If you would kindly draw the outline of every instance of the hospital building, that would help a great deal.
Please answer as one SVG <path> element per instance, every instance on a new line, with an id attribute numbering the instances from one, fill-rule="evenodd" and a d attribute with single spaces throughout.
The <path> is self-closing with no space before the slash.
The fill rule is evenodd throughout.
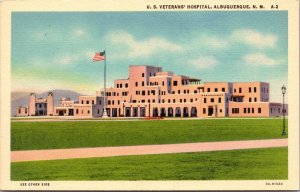
<path id="1" fill-rule="evenodd" d="M 118 79 L 114 80 L 113 87 L 106 89 L 106 109 L 109 117 L 115 117 L 260 117 L 281 116 L 283 108 L 281 103 L 270 102 L 270 84 L 266 82 L 206 82 L 202 83 L 201 79 L 191 77 L 182 75 L 177 75 L 169 71 L 163 71 L 162 67 L 158 67 L 145 65 L 131 65 L 129 68 L 129 76 L 125 79 Z M 29 104 L 29 108 L 25 114 L 26 107 L 19 107 L 17 111 L 17 116 L 49 115 L 58 116 L 97 117 L 101 117 L 103 112 L 104 104 L 104 91 L 99 91 L 93 96 L 79 96 L 78 100 L 74 101 L 67 98 L 62 98 L 58 106 L 54 106 L 53 101 L 53 96 L 49 93 L 47 98 L 38 100 L 30 96 Z M 287 105 L 285 105 L 285 114 L 288 114 Z"/>

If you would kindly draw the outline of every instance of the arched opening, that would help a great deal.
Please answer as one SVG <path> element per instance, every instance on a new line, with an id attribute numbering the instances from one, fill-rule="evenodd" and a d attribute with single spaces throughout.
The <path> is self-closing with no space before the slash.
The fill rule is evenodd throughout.
<path id="1" fill-rule="evenodd" d="M 146 107 L 141 107 L 140 110 L 140 117 L 145 117 L 145 113 L 146 115 L 145 111 L 146 113 L 145 108 Z"/>
<path id="2" fill-rule="evenodd" d="M 165 108 L 161 108 L 160 115 L 162 117 L 166 117 L 166 112 Z"/>
<path id="3" fill-rule="evenodd" d="M 153 117 L 158 117 L 158 108 L 154 107 L 156 108 L 153 108 Z"/>
<path id="4" fill-rule="evenodd" d="M 189 114 L 188 107 L 184 107 L 183 110 L 183 116 L 185 117 L 189 117 Z"/>
<path id="5" fill-rule="evenodd" d="M 176 107 L 175 112 L 175 116 L 177 117 L 181 117 L 181 111 L 180 107 Z"/>
<path id="6" fill-rule="evenodd" d="M 197 108 L 196 107 L 192 107 L 191 110 L 191 117 L 197 117 Z"/>
<path id="7" fill-rule="evenodd" d="M 170 107 L 168 109 L 168 117 L 173 117 L 174 116 L 173 113 L 173 109 L 174 108 Z"/>
<path id="8" fill-rule="evenodd" d="M 117 108 L 112 108 L 112 117 L 117 117 Z"/>
<path id="9" fill-rule="evenodd" d="M 125 110 L 125 115 L 126 117 L 130 117 L 131 115 L 131 108 L 130 107 L 126 107 Z"/>
<path id="10" fill-rule="evenodd" d="M 133 107 L 132 110 L 133 108 L 132 116 L 134 117 L 138 117 L 138 107 Z"/>

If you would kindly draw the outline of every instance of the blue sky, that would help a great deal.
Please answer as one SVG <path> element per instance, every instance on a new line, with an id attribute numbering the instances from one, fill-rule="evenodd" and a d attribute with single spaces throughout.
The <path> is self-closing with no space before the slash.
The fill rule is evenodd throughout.
<path id="1" fill-rule="evenodd" d="M 287 85 L 288 61 L 287 56 L 288 50 L 287 39 L 288 31 L 286 11 L 232 12 L 204 12 L 199 11 L 195 12 L 76 12 L 63 13 L 47 12 L 16 12 L 12 14 L 12 91 L 32 91 L 39 92 L 54 89 L 67 89 L 86 94 L 93 94 L 103 86 L 103 62 L 92 63 L 92 57 L 95 52 L 105 49 L 107 54 L 107 85 L 112 87 L 114 78 L 128 78 L 128 66 L 145 64 L 163 67 L 165 71 L 172 71 L 176 74 L 185 75 L 202 79 L 203 82 L 236 81 L 262 81 L 271 83 L 271 101 L 281 101 L 281 93 L 280 88 L 283 84 Z"/>

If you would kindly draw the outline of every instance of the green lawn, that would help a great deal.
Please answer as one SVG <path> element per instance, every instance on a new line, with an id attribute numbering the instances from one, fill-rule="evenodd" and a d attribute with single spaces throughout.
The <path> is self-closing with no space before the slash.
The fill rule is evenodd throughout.
<path id="1" fill-rule="evenodd" d="M 281 137 L 282 119 L 201 119 L 196 120 L 177 120 L 151 121 L 147 120 L 141 121 L 78 121 L 56 122 L 11 122 L 11 150 L 18 150 L 43 149 L 64 148 L 94 147 L 105 146 L 125 146 L 134 145 L 179 143 L 236 140 L 266 139 L 277 138 L 286 138 L 287 136 Z"/>
<path id="2" fill-rule="evenodd" d="M 286 147 L 281 148 L 257 149 L 212 152 L 151 155 L 114 157 L 102 158 L 76 159 L 26 162 L 12 163 L 11 172 L 12 170 L 11 179 L 15 180 L 277 180 L 288 179 L 288 151 Z"/>

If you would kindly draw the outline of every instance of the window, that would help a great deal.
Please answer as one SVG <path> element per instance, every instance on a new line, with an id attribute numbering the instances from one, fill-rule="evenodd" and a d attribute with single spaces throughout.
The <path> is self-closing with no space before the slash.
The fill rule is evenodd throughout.
<path id="1" fill-rule="evenodd" d="M 178 94 L 180 94 L 180 90 L 178 90 Z"/>
<path id="2" fill-rule="evenodd" d="M 218 92 L 218 88 L 213 89 L 216 91 L 214 92 Z"/>
<path id="3" fill-rule="evenodd" d="M 152 102 L 155 103 L 155 99 L 153 99 Z"/>
<path id="4" fill-rule="evenodd" d="M 204 98 L 204 103 L 206 103 L 206 98 Z"/>
<path id="5" fill-rule="evenodd" d="M 218 100 L 219 103 L 221 103 L 221 97 L 219 97 Z"/>
<path id="6" fill-rule="evenodd" d="M 99 100 L 99 104 L 101 105 L 101 100 Z"/>
<path id="7" fill-rule="evenodd" d="M 120 88 L 122 88 L 122 84 L 120 84 Z"/>
<path id="8" fill-rule="evenodd" d="M 214 98 L 211 98 L 210 101 L 212 103 L 214 103 Z"/>
<path id="9" fill-rule="evenodd" d="M 168 81 L 168 86 L 171 86 L 171 81 Z"/>
<path id="10" fill-rule="evenodd" d="M 164 86 L 164 80 L 162 83 L 162 86 Z"/>
<path id="11" fill-rule="evenodd" d="M 143 89 L 142 94 L 143 95 L 145 95 L 145 91 Z"/>
<path id="12" fill-rule="evenodd" d="M 254 87 L 254 91 L 256 94 L 256 87 Z"/>
<path id="13" fill-rule="evenodd" d="M 112 104 L 111 103 L 110 99 L 109 101 L 108 99 L 108 105 Z"/>
<path id="14" fill-rule="evenodd" d="M 145 103 L 145 100 L 143 100 L 140 102 Z"/>
<path id="15" fill-rule="evenodd" d="M 137 87 L 138 86 L 138 82 L 135 82 L 135 86 Z"/>
<path id="16" fill-rule="evenodd" d="M 173 81 L 173 86 L 177 86 L 177 81 Z"/>
<path id="17" fill-rule="evenodd" d="M 19 108 L 18 112 L 20 115 L 21 111 L 21 108 Z"/>
<path id="18" fill-rule="evenodd" d="M 90 112 L 88 109 L 87 113 L 89 114 Z"/>
<path id="19" fill-rule="evenodd" d="M 173 103 L 177 102 L 175 101 L 177 100 L 173 99 Z"/>
<path id="20" fill-rule="evenodd" d="M 144 86 L 144 81 L 142 81 L 142 86 Z"/>
<path id="21" fill-rule="evenodd" d="M 162 99 L 162 103 L 166 102 L 164 101 L 166 100 Z"/>
<path id="22" fill-rule="evenodd" d="M 207 88 L 207 92 L 210 92 L 210 88 Z"/>
<path id="23" fill-rule="evenodd" d="M 250 96 L 249 101 L 250 102 L 252 102 L 252 98 Z"/>
<path id="24" fill-rule="evenodd" d="M 252 113 L 254 113 L 254 108 L 252 108 Z"/>
<path id="25" fill-rule="evenodd" d="M 76 114 L 80 113 L 79 112 L 78 108 L 77 110 L 76 108 Z"/>
<path id="26" fill-rule="evenodd" d="M 184 103 L 186 103 L 186 99 L 184 99 Z"/>
<path id="27" fill-rule="evenodd" d="M 239 93 L 242 93 L 242 88 L 239 88 Z"/>
<path id="28" fill-rule="evenodd" d="M 206 108 L 203 108 L 203 114 L 206 114 Z"/>
<path id="29" fill-rule="evenodd" d="M 127 84 L 126 82 L 125 87 L 128 88 L 128 83 Z"/>
<path id="30" fill-rule="evenodd" d="M 151 77 L 152 76 L 151 71 L 149 76 Z"/>
<path id="31" fill-rule="evenodd" d="M 186 90 L 184 90 L 184 94 L 186 94 Z"/>
<path id="32" fill-rule="evenodd" d="M 182 103 L 182 99 L 180 99 L 180 103 Z"/>
<path id="33" fill-rule="evenodd" d="M 234 89 L 234 93 L 236 93 L 236 89 Z"/>
<path id="34" fill-rule="evenodd" d="M 168 99 L 168 103 L 172 102 L 170 101 L 172 100 Z"/>
<path id="35" fill-rule="evenodd" d="M 249 87 L 249 93 L 251 93 L 251 87 Z"/>
<path id="36" fill-rule="evenodd" d="M 239 108 L 232 108 L 232 113 L 235 114 L 237 113 L 238 115 L 239 111 Z"/>
<path id="37" fill-rule="evenodd" d="M 258 108 L 258 113 L 261 113 L 261 108 Z M 280 109 L 279 108 L 279 110 L 280 110 Z"/>
<path id="38" fill-rule="evenodd" d="M 250 113 L 250 108 L 248 108 L 248 113 Z"/>
<path id="39" fill-rule="evenodd" d="M 144 77 L 144 73 L 142 73 L 142 77 Z"/>
<path id="40" fill-rule="evenodd" d="M 220 113 L 222 113 L 222 109 L 220 109 Z"/>
<path id="41" fill-rule="evenodd" d="M 119 84 L 117 84 L 117 88 L 119 88 Z"/>
<path id="42" fill-rule="evenodd" d="M 225 92 L 225 88 L 222 88 L 222 92 Z"/>
<path id="43" fill-rule="evenodd" d="M 86 104 L 89 104 L 89 101 L 87 99 Z"/>
<path id="44" fill-rule="evenodd" d="M 193 99 L 190 99 L 190 102 L 193 102 Z"/>
<path id="45" fill-rule="evenodd" d="M 92 104 L 94 104 L 94 100 L 92 100 Z"/>
<path id="46" fill-rule="evenodd" d="M 245 107 L 244 109 L 244 113 L 247 113 L 247 109 Z"/>

